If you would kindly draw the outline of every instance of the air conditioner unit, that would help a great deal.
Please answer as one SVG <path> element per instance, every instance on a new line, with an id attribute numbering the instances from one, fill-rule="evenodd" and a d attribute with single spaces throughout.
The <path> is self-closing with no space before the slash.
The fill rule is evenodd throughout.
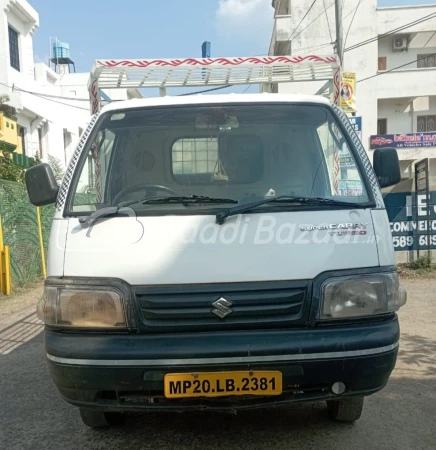
<path id="1" fill-rule="evenodd" d="M 393 41 L 393 51 L 397 51 L 396 52 L 408 50 L 408 37 L 395 37 Z"/>

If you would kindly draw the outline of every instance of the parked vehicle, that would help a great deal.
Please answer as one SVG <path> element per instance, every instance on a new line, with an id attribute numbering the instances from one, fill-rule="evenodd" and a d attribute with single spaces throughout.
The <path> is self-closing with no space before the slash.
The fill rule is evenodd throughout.
<path id="1" fill-rule="evenodd" d="M 176 411 L 201 410 L 236 411 L 304 401 L 326 400 L 330 417 L 340 421 L 355 421 L 360 417 L 365 397 L 384 388 L 396 363 L 399 338 L 398 310 L 406 301 L 406 292 L 399 282 L 389 223 L 380 188 L 397 183 L 401 178 L 396 149 L 375 150 L 373 167 L 346 116 L 322 97 L 272 94 L 170 97 L 109 103 L 93 118 L 76 151 L 59 189 L 49 166 L 43 163 L 26 171 L 27 190 L 33 205 L 57 204 L 51 232 L 45 293 L 37 308 L 39 316 L 45 323 L 45 346 L 52 379 L 66 401 L 79 407 L 83 423 L 94 428 L 111 424 L 114 413 L 126 411 Z M 347 195 L 349 189 L 341 189 L 341 181 L 351 181 L 360 192 Z M 341 167 L 338 154 L 345 149 L 349 156 L 346 167 Z"/>

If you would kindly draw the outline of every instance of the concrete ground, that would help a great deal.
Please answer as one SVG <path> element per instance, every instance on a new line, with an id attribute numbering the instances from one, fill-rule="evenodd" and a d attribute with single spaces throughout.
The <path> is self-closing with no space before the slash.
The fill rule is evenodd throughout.
<path id="1" fill-rule="evenodd" d="M 36 327 L 42 327 L 33 315 L 15 324 L 15 334 L 5 338 L 20 340 L 20 334 L 40 333 L 29 341 L 25 341 L 8 353 L 0 355 L 0 449 L 48 449 L 155 449 L 182 450 L 187 449 L 226 449 L 274 450 L 285 449 L 383 450 L 436 449 L 436 279 L 403 280 L 409 294 L 408 303 L 400 312 L 402 334 L 398 364 L 387 387 L 377 394 L 367 398 L 362 418 L 353 425 L 333 423 L 327 420 L 324 403 L 299 405 L 264 411 L 246 412 L 234 416 L 207 413 L 165 414 L 145 414 L 131 415 L 123 426 L 101 431 L 92 430 L 82 425 L 77 410 L 62 400 L 51 381 L 44 357 L 43 336 Z M 6 335 L 0 330 L 0 339 Z"/>

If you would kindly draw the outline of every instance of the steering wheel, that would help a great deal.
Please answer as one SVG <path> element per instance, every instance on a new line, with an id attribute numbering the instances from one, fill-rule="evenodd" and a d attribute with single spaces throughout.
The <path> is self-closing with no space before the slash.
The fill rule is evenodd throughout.
<path id="1" fill-rule="evenodd" d="M 171 189 L 165 186 L 149 183 L 142 183 L 140 184 L 134 185 L 126 188 L 117 193 L 113 200 L 113 202 L 115 205 L 119 203 L 121 198 L 131 193 L 139 191 L 145 191 L 145 197 L 157 197 L 157 191 L 161 191 L 169 194 L 172 196 L 177 196 L 177 193 Z"/>

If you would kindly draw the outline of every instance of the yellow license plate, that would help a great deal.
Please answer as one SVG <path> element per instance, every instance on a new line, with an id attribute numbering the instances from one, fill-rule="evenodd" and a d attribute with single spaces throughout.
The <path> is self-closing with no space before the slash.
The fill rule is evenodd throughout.
<path id="1" fill-rule="evenodd" d="M 236 372 L 174 373 L 165 375 L 164 380 L 164 393 L 166 398 L 218 397 L 222 396 L 239 395 L 258 395 L 267 396 L 280 395 L 282 392 L 282 376 L 281 372 L 275 371 L 240 371 Z"/>

